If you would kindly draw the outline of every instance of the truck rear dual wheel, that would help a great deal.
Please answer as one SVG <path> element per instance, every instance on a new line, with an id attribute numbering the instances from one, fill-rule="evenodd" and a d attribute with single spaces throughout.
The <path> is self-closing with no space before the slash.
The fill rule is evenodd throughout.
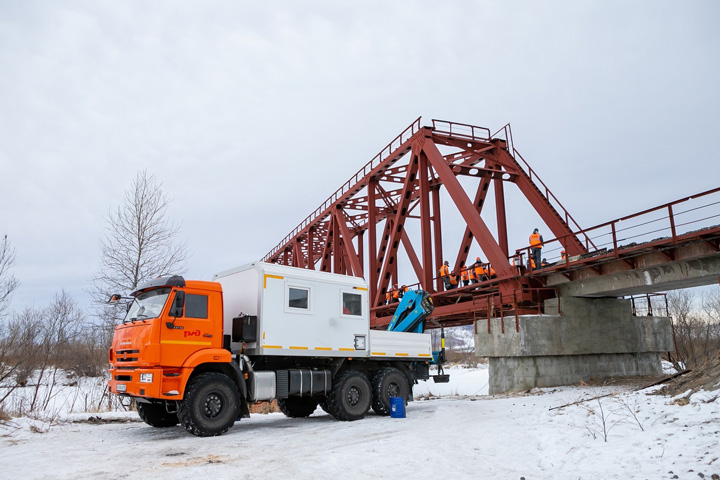
<path id="1" fill-rule="evenodd" d="M 367 413 L 370 408 L 372 401 L 372 391 L 370 383 L 366 376 L 359 371 L 347 370 L 338 374 L 335 379 L 332 387 L 326 399 L 326 405 L 329 413 L 337 419 L 344 421 L 351 421 L 362 419 Z"/>
<path id="2" fill-rule="evenodd" d="M 137 411 L 140 418 L 147 424 L 154 427 L 161 428 L 173 427 L 179 423 L 179 421 L 177 413 L 168 413 L 164 404 L 148 403 L 137 403 Z"/>
<path id="3" fill-rule="evenodd" d="M 202 437 L 219 435 L 226 432 L 234 423 L 239 415 L 241 398 L 236 384 L 229 378 L 223 374 L 211 372 L 197 375 L 189 382 L 184 399 L 178 411 L 178 418 L 185 429 L 194 435 Z"/>
<path id="4" fill-rule="evenodd" d="M 292 418 L 308 417 L 315 411 L 318 405 L 318 401 L 311 397 L 291 397 L 284 399 L 277 399 L 278 406 L 285 415 Z"/>
<path id="5" fill-rule="evenodd" d="M 379 415 L 390 415 L 391 410 L 390 397 L 400 397 L 404 399 L 404 403 L 407 404 L 409 393 L 408 381 L 398 368 L 387 367 L 380 370 L 373 378 L 372 387 L 373 385 L 373 398 L 372 409 Z"/>

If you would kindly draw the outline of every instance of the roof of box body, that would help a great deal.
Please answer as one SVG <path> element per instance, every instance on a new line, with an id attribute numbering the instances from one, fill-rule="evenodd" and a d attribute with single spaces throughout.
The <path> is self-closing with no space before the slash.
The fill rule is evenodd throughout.
<path id="1" fill-rule="evenodd" d="M 260 274 L 277 275 L 316 281 L 320 281 L 347 284 L 345 285 L 359 286 L 367 288 L 367 284 L 363 278 L 313 270 L 270 263 L 260 262 L 255 262 L 214 274 L 213 280 L 218 281 L 223 277 L 229 276 L 244 271 L 252 269 L 256 270 Z"/>

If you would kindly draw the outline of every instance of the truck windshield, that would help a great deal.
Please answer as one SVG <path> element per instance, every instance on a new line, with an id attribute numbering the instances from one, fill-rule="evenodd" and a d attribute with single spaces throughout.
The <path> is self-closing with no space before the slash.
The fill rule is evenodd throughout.
<path id="1" fill-rule="evenodd" d="M 122 323 L 133 322 L 139 320 L 149 319 L 158 317 L 161 313 L 171 290 L 170 288 L 164 288 L 147 291 L 137 296 L 133 301 Z"/>

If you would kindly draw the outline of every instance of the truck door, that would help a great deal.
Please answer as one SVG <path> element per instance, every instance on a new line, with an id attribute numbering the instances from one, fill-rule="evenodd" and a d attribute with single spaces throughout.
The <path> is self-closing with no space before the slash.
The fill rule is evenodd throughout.
<path id="1" fill-rule="evenodd" d="M 182 308 L 182 312 L 178 309 L 175 314 L 182 313 L 176 317 L 168 317 L 167 322 L 161 327 L 163 332 L 161 340 L 161 357 L 165 365 L 182 365 L 189 356 L 200 350 L 208 348 L 217 348 L 221 346 L 222 342 L 221 334 L 215 331 L 217 322 L 212 321 L 215 314 L 213 306 L 213 292 L 199 292 L 176 290 L 170 309 L 170 313 L 177 304 L 178 297 L 184 296 L 184 304 Z"/>

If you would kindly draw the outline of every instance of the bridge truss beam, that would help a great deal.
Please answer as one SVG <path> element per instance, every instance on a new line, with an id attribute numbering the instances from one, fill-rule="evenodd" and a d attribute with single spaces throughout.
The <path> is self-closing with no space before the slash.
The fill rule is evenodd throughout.
<path id="1" fill-rule="evenodd" d="M 457 294 L 483 297 L 499 295 L 497 302 L 518 305 L 538 297 L 524 293 L 535 287 L 511 265 L 508 248 L 505 197 L 506 184 L 515 184 L 554 235 L 563 239 L 563 245 L 569 255 L 584 255 L 592 242 L 572 234 L 579 226 L 514 148 L 509 124 L 493 134 L 487 128 L 436 120 L 432 120 L 432 126 L 422 126 L 418 118 L 266 255 L 264 261 L 363 277 L 368 281 L 374 323 L 389 313 L 384 305 L 386 292 L 395 283 L 399 283 L 398 260 L 403 256 L 408 260 L 419 287 L 434 294 L 440 314 L 445 308 L 456 322 L 476 316 L 479 306 L 466 303 L 464 307 L 450 306 L 451 292 L 442 293 L 442 285 L 437 273 L 445 258 L 441 209 L 455 209 L 465 223 L 458 253 L 450 263 L 457 273 L 468 262 L 468 254 L 474 240 L 497 274 L 496 278 L 472 288 L 460 289 Z M 490 189 L 494 189 L 496 237 L 481 216 Z M 451 200 L 441 206 L 441 193 L 443 189 Z M 477 180 L 477 187 L 468 192 L 464 186 Z"/>

